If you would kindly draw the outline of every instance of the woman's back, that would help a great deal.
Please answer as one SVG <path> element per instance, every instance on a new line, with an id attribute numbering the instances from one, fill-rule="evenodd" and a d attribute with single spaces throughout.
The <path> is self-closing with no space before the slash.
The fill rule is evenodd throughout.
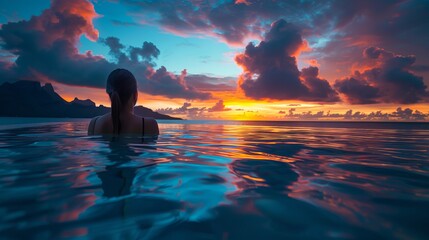
<path id="1" fill-rule="evenodd" d="M 127 115 L 120 115 L 121 129 L 121 135 L 126 135 L 141 136 L 145 135 L 150 136 L 158 135 L 159 133 L 158 125 L 155 119 L 145 117 L 145 118 L 132 114 Z M 113 124 L 112 122 L 111 113 L 99 116 L 92 119 L 88 127 L 88 135 L 110 135 L 114 134 Z"/>

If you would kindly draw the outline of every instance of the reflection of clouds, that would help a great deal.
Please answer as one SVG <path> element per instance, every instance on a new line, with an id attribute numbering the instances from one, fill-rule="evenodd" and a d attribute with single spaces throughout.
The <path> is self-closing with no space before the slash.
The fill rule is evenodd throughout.
<path id="1" fill-rule="evenodd" d="M 382 238 L 395 238 L 399 230 L 407 236 L 418 238 L 427 232 L 422 223 L 426 222 L 428 178 L 426 167 L 428 137 L 429 133 L 425 125 L 400 125 L 392 129 L 392 123 L 379 125 L 372 123 L 298 123 L 234 122 L 230 125 L 214 124 L 160 124 L 163 133 L 156 143 L 147 143 L 140 140 L 113 141 L 99 137 L 84 137 L 87 125 L 78 123 L 12 130 L 0 134 L 0 141 L 8 151 L 1 151 L 9 156 L 0 156 L 3 166 L 0 175 L 1 196 L 0 201 L 5 210 L 6 236 L 25 238 L 46 233 L 47 226 L 54 223 L 56 228 L 48 233 L 53 237 L 76 237 L 143 238 L 152 239 L 173 237 L 182 234 L 190 238 L 269 239 L 332 237 L 334 233 L 341 238 L 352 236 L 363 238 L 378 236 Z M 25 218 L 14 218 L 16 212 L 24 213 Z M 38 225 L 24 225 L 36 221 Z M 19 229 L 14 226 L 28 226 Z"/>
<path id="2" fill-rule="evenodd" d="M 157 145 L 158 147 L 162 147 L 164 152 L 168 152 L 174 154 L 172 161 L 167 164 L 157 166 L 157 171 L 149 175 L 139 175 L 136 182 L 145 182 L 148 184 L 139 185 L 137 191 L 141 194 L 179 201 L 183 203 L 185 207 L 183 215 L 186 219 L 197 220 L 206 218 L 211 216 L 210 209 L 222 203 L 228 202 L 225 197 L 227 193 L 235 190 L 234 182 L 234 177 L 229 172 L 227 164 L 233 160 L 227 156 L 219 156 L 219 148 L 223 143 L 228 141 L 216 139 L 223 134 L 224 125 L 212 125 L 209 129 L 205 129 L 203 125 L 199 126 L 195 126 L 187 124 L 178 124 L 164 130 Z M 165 135 L 170 139 L 175 139 L 174 142 L 164 142 Z"/>
<path id="3" fill-rule="evenodd" d="M 281 162 L 268 160 L 243 160 L 236 160 L 232 165 L 232 169 L 234 173 L 247 183 L 245 189 L 248 190 L 254 188 L 261 188 L 265 187 L 271 190 L 276 191 L 280 191 L 282 192 L 287 190 L 288 186 L 292 184 L 296 180 L 298 176 L 291 168 L 289 164 Z"/>

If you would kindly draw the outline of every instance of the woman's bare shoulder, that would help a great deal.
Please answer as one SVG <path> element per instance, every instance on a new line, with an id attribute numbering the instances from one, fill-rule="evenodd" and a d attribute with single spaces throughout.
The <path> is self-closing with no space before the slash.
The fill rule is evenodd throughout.
<path id="1" fill-rule="evenodd" d="M 91 119 L 89 125 L 88 124 L 87 134 L 90 135 L 94 135 L 94 125 L 97 117 L 95 117 Z"/>
<path id="2" fill-rule="evenodd" d="M 145 117 L 144 119 L 145 123 L 145 132 L 146 134 L 155 135 L 159 135 L 159 130 L 157 121 L 153 118 L 149 117 Z"/>
<path id="3" fill-rule="evenodd" d="M 107 118 L 109 114 L 107 114 L 98 116 L 92 118 L 88 126 L 88 135 L 94 135 L 95 133 L 96 124 L 98 126 L 101 122 L 105 122 L 106 116 Z"/>

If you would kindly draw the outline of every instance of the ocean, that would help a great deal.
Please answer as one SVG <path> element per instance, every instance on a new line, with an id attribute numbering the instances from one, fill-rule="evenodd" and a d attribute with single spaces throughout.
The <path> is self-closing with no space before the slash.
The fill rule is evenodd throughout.
<path id="1" fill-rule="evenodd" d="M 161 135 L 156 139 L 140 138 L 110 139 L 99 136 L 85 136 L 89 119 L 48 119 L 34 119 L 0 118 L 0 238 L 9 239 L 187 239 L 429 239 L 429 123 L 299 122 L 184 121 L 159 121 Z"/>

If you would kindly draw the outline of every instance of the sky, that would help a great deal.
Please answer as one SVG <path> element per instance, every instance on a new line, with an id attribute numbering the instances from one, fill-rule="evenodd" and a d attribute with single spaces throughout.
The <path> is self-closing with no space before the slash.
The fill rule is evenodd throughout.
<path id="1" fill-rule="evenodd" d="M 429 29 L 429 1 L 425 0 L 355 0 L 300 1 L 250 0 L 185 0 L 181 1 L 123 0 L 96 1 L 82 0 L 69 1 L 51 0 L 0 1 L 0 83 L 27 79 L 53 83 L 56 91 L 68 101 L 75 98 L 92 99 L 96 104 L 109 105 L 109 99 L 105 91 L 105 84 L 108 74 L 116 68 L 127 68 L 137 77 L 139 89 L 139 104 L 160 112 L 189 119 L 280 120 L 429 120 Z"/>

